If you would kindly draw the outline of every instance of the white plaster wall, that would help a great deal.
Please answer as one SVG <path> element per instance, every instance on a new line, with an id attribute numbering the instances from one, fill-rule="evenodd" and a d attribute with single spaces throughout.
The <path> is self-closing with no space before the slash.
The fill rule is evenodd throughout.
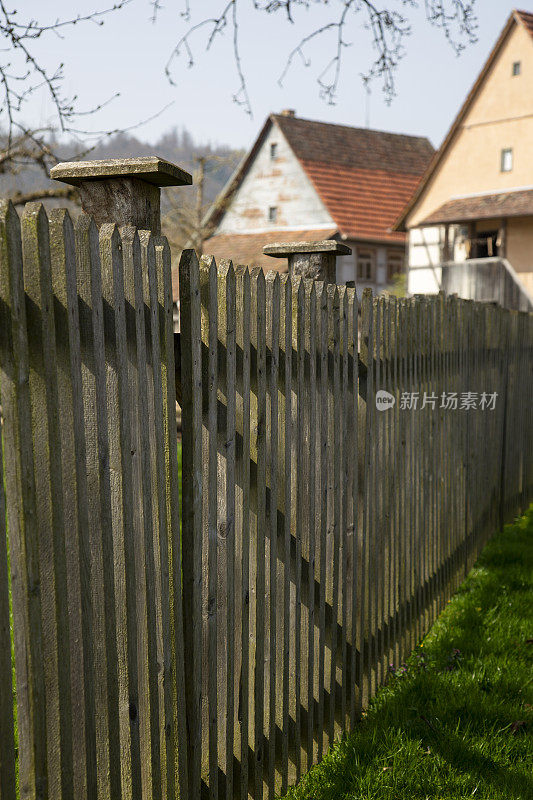
<path id="1" fill-rule="evenodd" d="M 433 227 L 414 228 L 409 231 L 408 251 L 409 257 L 409 267 L 422 267 L 440 264 L 441 258 L 441 242 L 443 241 L 444 231 L 440 226 Z"/>
<path id="2" fill-rule="evenodd" d="M 378 247 L 376 251 L 376 281 L 377 285 L 381 287 L 385 285 L 387 280 L 387 251 L 385 247 Z"/>
<path id="3" fill-rule="evenodd" d="M 335 229 L 336 225 L 318 195 L 299 162 L 293 153 L 277 124 L 273 123 L 271 128 L 221 221 L 217 229 L 217 233 L 243 233 L 260 232 L 281 229 L 312 229 L 316 228 Z M 268 211 L 270 206 L 276 206 L 278 210 L 277 222 L 273 223 L 268 222 Z M 273 143 L 277 144 L 277 159 L 271 160 L 269 146 Z"/>
<path id="4" fill-rule="evenodd" d="M 356 281 L 356 270 L 355 251 L 351 255 L 341 256 L 337 256 L 336 266 L 337 270 L 336 275 L 336 280 L 337 284 L 344 284 L 348 281 Z"/>
<path id="5" fill-rule="evenodd" d="M 439 292 L 441 283 L 441 267 L 424 267 L 412 268 L 410 267 L 408 273 L 408 284 L 407 289 L 409 295 L 418 294 L 433 294 Z"/>

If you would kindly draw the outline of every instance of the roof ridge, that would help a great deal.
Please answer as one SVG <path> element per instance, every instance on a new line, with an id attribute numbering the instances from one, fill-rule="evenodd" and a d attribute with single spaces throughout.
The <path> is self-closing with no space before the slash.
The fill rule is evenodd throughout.
<path id="1" fill-rule="evenodd" d="M 399 136 L 409 138 L 429 141 L 428 137 L 422 135 L 403 133 L 381 129 L 353 125 L 349 125 L 345 123 L 329 122 L 321 120 L 310 119 L 306 117 L 293 116 L 289 117 L 280 113 L 271 112 L 270 116 L 276 119 L 282 119 L 284 123 L 293 121 L 304 122 L 322 126 L 335 127 L 364 132 L 382 134 L 390 136 Z"/>

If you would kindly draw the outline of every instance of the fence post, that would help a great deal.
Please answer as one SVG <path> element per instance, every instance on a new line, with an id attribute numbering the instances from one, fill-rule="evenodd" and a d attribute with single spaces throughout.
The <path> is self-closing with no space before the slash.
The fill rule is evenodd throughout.
<path id="1" fill-rule="evenodd" d="M 161 233 L 160 204 L 160 195 L 161 187 L 189 185 L 193 183 L 191 175 L 175 165 L 155 156 L 135 158 L 66 162 L 58 164 L 51 169 L 50 178 L 75 186 L 79 190 L 83 210 L 100 226 L 105 223 L 115 223 L 120 226 L 130 225 L 143 230 L 148 230 L 157 235 Z"/>
<path id="2" fill-rule="evenodd" d="M 263 253 L 274 258 L 288 258 L 289 274 L 309 279 L 323 281 L 327 283 L 336 283 L 336 259 L 338 255 L 349 255 L 353 252 L 350 247 L 334 240 L 324 240 L 315 242 L 282 242 L 264 246 Z"/>

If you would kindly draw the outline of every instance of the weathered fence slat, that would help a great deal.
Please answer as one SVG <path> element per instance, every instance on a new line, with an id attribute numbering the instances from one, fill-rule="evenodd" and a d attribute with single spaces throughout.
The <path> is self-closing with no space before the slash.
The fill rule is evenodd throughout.
<path id="1" fill-rule="evenodd" d="M 353 728 L 361 709 L 362 693 L 362 648 L 363 634 L 360 622 L 359 608 L 364 590 L 363 573 L 360 557 L 361 548 L 360 543 L 361 521 L 359 486 L 359 455 L 360 433 L 359 394 L 359 308 L 357 295 L 354 289 L 349 308 L 349 356 L 352 363 L 351 382 L 349 389 L 350 404 L 354 422 L 348 426 L 351 432 L 347 446 L 353 455 L 348 462 L 351 475 L 351 483 L 352 497 L 346 500 L 351 503 L 352 532 L 351 613 L 351 648 L 350 671 L 351 678 L 350 695 L 350 727 Z"/>
<path id="2" fill-rule="evenodd" d="M 241 777 L 240 786 L 241 798 L 246 798 L 248 793 L 249 765 L 249 689 L 250 651 L 249 642 L 250 620 L 250 538 L 248 534 L 250 527 L 250 428 L 251 334 L 251 300 L 250 277 L 248 269 L 238 270 L 237 277 L 238 307 L 242 309 L 242 315 L 237 315 L 237 346 L 242 350 L 242 376 L 239 388 L 241 397 L 243 426 L 242 431 L 242 445 L 240 449 L 237 470 L 241 487 L 241 498 L 239 519 L 241 534 L 241 638 L 242 648 L 239 693 L 239 716 L 241 732 L 240 743 L 240 759 Z"/>
<path id="3" fill-rule="evenodd" d="M 319 628 L 318 703 L 317 717 L 318 733 L 318 759 L 322 757 L 324 748 L 325 692 L 325 641 L 326 633 L 325 626 L 327 555 L 326 549 L 328 525 L 328 465 L 327 461 L 328 453 L 328 398 L 327 394 L 328 384 L 328 300 L 327 285 L 323 283 L 318 290 L 320 317 L 320 459 L 320 533 L 319 538 L 320 544 L 319 567 Z"/>
<path id="4" fill-rule="evenodd" d="M 50 238 L 52 281 L 57 348 L 59 418 L 61 431 L 61 448 L 63 476 L 64 519 L 70 545 L 66 549 L 68 581 L 68 599 L 71 654 L 71 706 L 74 723 L 72 727 L 73 765 L 73 796 L 85 797 L 89 794 L 95 767 L 90 732 L 94 730 L 92 720 L 94 713 L 92 703 L 94 692 L 92 657 L 92 607 L 89 566 L 90 562 L 87 495 L 86 454 L 82 375 L 81 326 L 77 287 L 77 274 L 74 230 L 68 212 L 58 208 L 50 213 Z"/>
<path id="5" fill-rule="evenodd" d="M 265 636 L 265 570 L 266 476 L 266 298 L 265 276 L 263 270 L 258 270 L 251 290 L 255 308 L 256 337 L 257 418 L 255 424 L 255 448 L 257 455 L 257 507 L 255 532 L 255 555 L 256 559 L 255 590 L 255 653 L 254 676 L 254 713 L 255 799 L 260 800 L 263 796 L 264 764 L 265 760 L 264 741 Z"/>
<path id="6" fill-rule="evenodd" d="M 316 618 L 315 614 L 316 544 L 316 532 L 317 480 L 316 459 L 317 447 L 320 443 L 317 439 L 317 398 L 315 388 L 317 384 L 317 303 L 316 282 L 306 282 L 306 317 L 308 321 L 306 328 L 307 336 L 306 347 L 309 353 L 309 376 L 307 397 L 308 407 L 308 430 L 309 434 L 308 451 L 308 485 L 311 493 L 309 505 L 308 579 L 308 640 L 307 663 L 307 740 L 306 745 L 308 770 L 314 762 L 315 694 L 315 670 L 316 648 L 315 630 Z"/>
<path id="7" fill-rule="evenodd" d="M 27 204 L 22 221 L 22 241 L 27 318 L 29 351 L 29 375 L 35 469 L 36 511 L 39 521 L 39 559 L 43 625 L 43 654 L 45 671 L 48 778 L 50 795 L 59 797 L 70 796 L 72 792 L 72 750 L 70 678 L 70 659 L 62 657 L 62 647 L 69 651 L 69 630 L 66 585 L 66 566 L 64 533 L 61 443 L 59 426 L 54 309 L 52 290 L 48 220 L 42 204 Z"/>
<path id="8" fill-rule="evenodd" d="M 290 640 L 290 589 L 291 567 L 289 554 L 291 553 L 292 465 L 292 340 L 293 333 L 292 314 L 292 283 L 288 276 L 283 276 L 281 285 L 282 291 L 282 324 L 280 334 L 280 344 L 284 352 L 284 369 L 285 373 L 284 392 L 284 429 L 283 433 L 284 461 L 284 551 L 285 555 L 283 577 L 283 676 L 282 699 L 283 710 L 282 741 L 282 770 L 281 793 L 286 792 L 288 783 L 289 759 L 289 742 Z"/>
<path id="9" fill-rule="evenodd" d="M 270 501 L 268 510 L 269 528 L 269 591 L 270 595 L 269 614 L 269 697 L 268 713 L 269 717 L 268 736 L 268 782 L 269 798 L 273 799 L 276 793 L 275 778 L 276 746 L 277 669 L 278 659 L 277 641 L 278 587 L 278 565 L 277 548 L 278 526 L 278 401 L 279 366 L 280 306 L 280 282 L 278 273 L 268 273 L 267 278 L 267 292 L 266 299 L 268 312 L 267 323 L 267 345 L 270 349 L 270 368 L 269 375 L 270 415 L 269 421 L 270 437 L 270 452 L 268 473 L 270 489 Z"/>
<path id="10" fill-rule="evenodd" d="M 188 763 L 189 769 L 189 792 L 192 797 L 200 797 L 201 775 L 201 707 L 202 651 L 201 590 L 202 570 L 202 404 L 197 397 L 202 388 L 201 313 L 198 262 L 194 251 L 185 251 L 180 264 L 180 306 L 182 401 L 182 501 L 183 505 L 182 522 L 183 604 L 184 626 L 184 656 L 187 666 L 185 673 L 185 689 L 187 700 Z"/>
<path id="11" fill-rule="evenodd" d="M 3 465 L 4 459 L 2 438 L 0 434 L 0 675 L 2 679 L 0 685 L 0 799 L 5 800 L 16 797 L 15 749 L 14 732 L 14 702 L 13 687 L 11 678 L 12 664 L 10 618 L 10 604 L 9 595 L 10 583 L 8 575 L 8 553 L 6 519 L 6 503 L 5 499 Z"/>

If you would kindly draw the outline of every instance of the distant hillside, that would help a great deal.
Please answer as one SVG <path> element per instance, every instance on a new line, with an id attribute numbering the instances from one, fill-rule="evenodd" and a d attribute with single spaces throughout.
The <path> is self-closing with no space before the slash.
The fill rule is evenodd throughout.
<path id="1" fill-rule="evenodd" d="M 127 133 L 120 133 L 100 143 L 84 158 L 95 159 L 157 155 L 175 163 L 191 173 L 195 170 L 195 159 L 200 156 L 213 157 L 206 169 L 204 193 L 206 203 L 212 202 L 232 173 L 242 157 L 242 153 L 224 145 L 197 143 L 187 130 L 175 128 L 164 134 L 156 143 L 149 143 Z M 57 186 L 57 183 L 46 179 L 39 167 L 22 165 L 16 175 L 0 175 L 0 196 L 5 197 L 12 196 L 18 192 L 25 192 Z M 54 151 L 60 154 L 61 160 L 72 160 L 82 148 L 79 144 L 67 145 L 54 145 Z M 192 201 L 193 189 L 183 188 L 184 200 Z M 65 205 L 65 201 L 54 201 L 54 205 Z"/>

